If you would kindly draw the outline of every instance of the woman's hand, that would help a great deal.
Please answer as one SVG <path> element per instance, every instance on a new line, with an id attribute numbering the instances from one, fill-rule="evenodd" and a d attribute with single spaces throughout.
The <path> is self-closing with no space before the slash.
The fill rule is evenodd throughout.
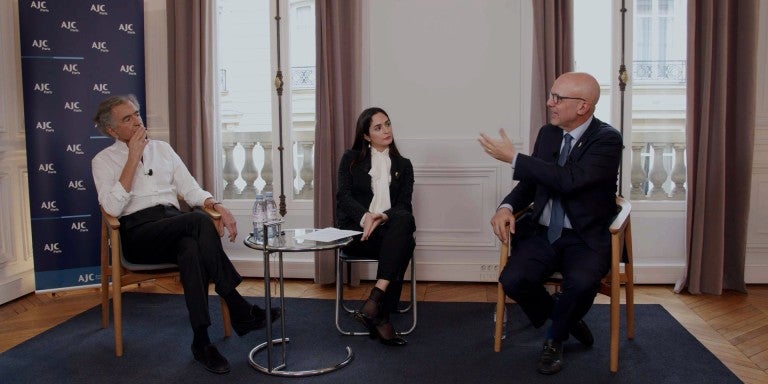
<path id="1" fill-rule="evenodd" d="M 376 227 L 381 224 L 387 221 L 388 218 L 386 214 L 382 213 L 373 213 L 369 212 L 365 214 L 364 219 L 363 233 L 361 238 L 361 242 L 367 240 Z"/>

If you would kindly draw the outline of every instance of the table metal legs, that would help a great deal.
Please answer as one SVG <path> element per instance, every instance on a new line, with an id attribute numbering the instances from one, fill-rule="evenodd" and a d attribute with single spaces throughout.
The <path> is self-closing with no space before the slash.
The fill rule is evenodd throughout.
<path id="1" fill-rule="evenodd" d="M 277 252 L 278 256 L 278 269 L 279 291 L 280 306 L 283 311 L 280 321 L 280 338 L 273 339 L 271 318 L 272 296 L 270 284 L 270 252 L 265 250 L 264 253 L 264 269 L 265 295 L 266 337 L 267 341 L 257 346 L 250 351 L 248 358 L 250 365 L 255 369 L 269 375 L 289 377 L 301 377 L 318 375 L 334 371 L 347 365 L 352 361 L 354 354 L 349 346 L 346 347 L 347 355 L 343 361 L 332 366 L 316 369 L 296 371 L 284 370 L 287 366 L 286 355 L 286 345 L 290 340 L 285 335 L 285 325 L 284 286 L 283 259 L 282 252 Z M 282 361 L 277 365 L 273 360 L 273 348 L 276 343 L 282 345 Z M 267 366 L 261 365 L 255 361 L 255 355 L 265 349 L 267 350 Z"/>

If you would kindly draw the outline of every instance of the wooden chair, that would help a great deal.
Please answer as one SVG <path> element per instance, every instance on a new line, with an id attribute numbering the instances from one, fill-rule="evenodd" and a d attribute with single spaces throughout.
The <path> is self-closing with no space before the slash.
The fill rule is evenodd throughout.
<path id="1" fill-rule="evenodd" d="M 631 223 L 630 219 L 631 207 L 629 202 L 620 197 L 616 197 L 616 203 L 619 210 L 616 217 L 610 227 L 612 245 L 611 268 L 607 276 L 602 279 L 599 292 L 610 297 L 610 371 L 614 373 L 618 371 L 619 333 L 620 292 L 621 284 L 625 284 L 626 316 L 626 331 L 628 340 L 634 339 L 634 290 L 631 229 Z M 505 307 L 505 294 L 499 282 L 497 289 L 496 313 L 503 314 Z M 502 332 L 502 322 L 497 321 L 495 325 L 494 344 L 494 351 L 499 352 L 501 348 Z M 509 244 L 503 242 L 500 252 L 499 271 L 503 270 L 509 255 Z M 561 277 L 558 272 L 548 280 L 546 284 L 555 284 L 559 287 Z M 516 214 L 517 218 L 526 212 L 531 207 Z M 502 314 L 497 317 L 502 318 Z"/>
<path id="2" fill-rule="evenodd" d="M 348 307 L 344 301 L 344 286 L 345 284 L 343 280 L 344 270 L 343 266 L 347 264 L 347 284 L 349 285 L 351 277 L 351 265 L 355 263 L 378 263 L 377 259 L 351 257 L 345 254 L 342 250 L 338 250 L 336 264 L 337 269 L 336 282 L 335 323 L 337 330 L 344 335 L 369 335 L 368 331 L 349 331 L 342 328 L 340 322 L 340 314 L 344 311 L 350 314 L 355 312 L 355 309 Z M 412 320 L 411 325 L 407 330 L 396 332 L 400 335 L 408 335 L 416 328 L 417 322 L 417 309 L 416 290 L 415 267 L 415 257 L 412 257 L 410 264 L 410 302 L 408 306 L 397 310 L 398 313 L 412 312 Z"/>
<path id="3" fill-rule="evenodd" d="M 111 276 L 113 291 L 112 295 L 115 343 L 115 353 L 118 357 L 123 355 L 122 326 L 122 288 L 128 285 L 135 284 L 163 277 L 178 277 L 179 273 L 177 264 L 136 264 L 128 262 L 123 256 L 119 229 L 120 223 L 117 218 L 106 213 L 102 207 L 101 244 L 100 254 L 101 260 L 101 288 L 102 328 L 107 328 L 109 324 L 109 284 Z M 230 337 L 231 331 L 229 312 L 225 302 L 221 298 L 221 307 L 223 319 L 225 337 Z M 213 209 L 204 209 L 214 222 L 218 231 L 222 231 L 221 215 Z M 183 201 L 179 201 L 184 205 Z"/>

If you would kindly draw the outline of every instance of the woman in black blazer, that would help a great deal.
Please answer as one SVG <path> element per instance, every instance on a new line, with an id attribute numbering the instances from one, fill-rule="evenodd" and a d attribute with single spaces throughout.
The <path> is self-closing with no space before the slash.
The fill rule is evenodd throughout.
<path id="1" fill-rule="evenodd" d="M 397 309 L 403 282 L 403 277 L 415 249 L 415 223 L 411 204 L 414 180 L 413 168 L 410 161 L 400 155 L 394 141 L 390 119 L 384 109 L 373 107 L 363 111 L 358 119 L 353 147 L 345 152 L 339 166 L 336 214 L 337 228 L 363 231 L 343 251 L 351 256 L 378 258 L 377 281 L 368 298 L 355 314 L 355 318 L 369 329 L 372 338 L 377 338 L 385 345 L 403 346 L 407 342 L 396 334 L 389 320 L 389 314 Z"/>

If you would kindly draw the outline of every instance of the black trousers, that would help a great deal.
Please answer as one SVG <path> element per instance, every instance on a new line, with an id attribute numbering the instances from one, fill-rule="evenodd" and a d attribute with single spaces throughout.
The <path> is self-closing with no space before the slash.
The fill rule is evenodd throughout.
<path id="1" fill-rule="evenodd" d="M 193 329 L 211 325 L 208 302 L 208 286 L 211 281 L 215 284 L 215 290 L 221 297 L 230 292 L 238 286 L 242 279 L 223 250 L 220 237 L 212 221 L 205 213 L 198 211 L 184 213 L 172 206 L 155 206 L 120 218 L 121 224 L 120 228 L 124 255 L 128 261 L 142 264 L 165 263 L 174 263 L 179 266 L 180 276 L 191 324 Z"/>
<path id="2" fill-rule="evenodd" d="M 404 275 L 412 258 L 416 243 L 413 235 L 415 231 L 415 220 L 412 214 L 407 212 L 397 212 L 389 215 L 388 221 L 374 229 L 368 240 L 362 242 L 358 236 L 348 245 L 344 248 L 344 252 L 352 257 L 373 258 L 378 260 L 377 279 L 384 279 L 390 282 L 384 296 L 383 305 L 388 311 L 396 310 L 402 289 Z"/>
<path id="3" fill-rule="evenodd" d="M 500 275 L 499 279 L 506 294 L 517 302 L 536 328 L 542 325 L 548 318 L 552 320 L 551 329 L 553 338 L 559 342 L 568 338 L 570 328 L 588 312 L 598 291 L 600 281 L 607 273 L 610 267 L 610 254 L 597 252 L 588 247 L 576 232 L 570 229 L 564 229 L 561 237 L 550 245 L 547 237 L 547 227 L 539 226 L 532 234 L 515 239 L 508 262 Z M 548 277 L 557 270 L 563 275 L 562 292 L 554 297 L 549 294 L 543 284 Z"/>

